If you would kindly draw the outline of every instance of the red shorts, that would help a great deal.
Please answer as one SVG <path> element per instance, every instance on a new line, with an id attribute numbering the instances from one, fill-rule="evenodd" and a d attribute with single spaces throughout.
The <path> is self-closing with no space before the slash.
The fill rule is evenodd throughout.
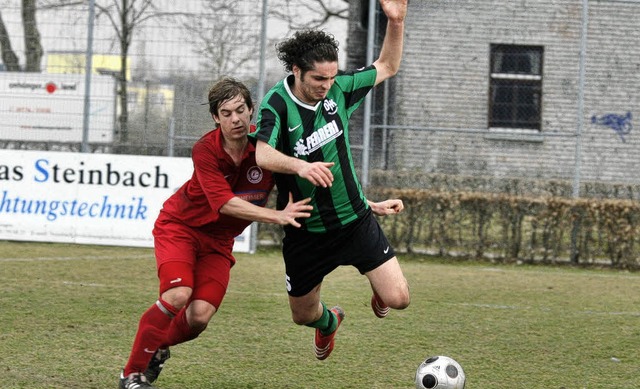
<path id="1" fill-rule="evenodd" d="M 230 270 L 235 262 L 232 252 L 234 243 L 233 239 L 217 239 L 205 230 L 190 227 L 170 218 L 161 215 L 156 222 L 153 230 L 155 253 L 159 279 L 160 283 L 159 290 L 160 295 L 169 289 L 180 286 L 186 286 L 193 290 L 191 300 L 197 299 L 207 301 L 218 309 L 226 292 L 230 276 Z"/>

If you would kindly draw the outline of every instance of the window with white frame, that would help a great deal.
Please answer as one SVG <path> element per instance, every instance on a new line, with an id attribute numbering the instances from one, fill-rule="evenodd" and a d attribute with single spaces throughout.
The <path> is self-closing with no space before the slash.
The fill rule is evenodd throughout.
<path id="1" fill-rule="evenodd" d="M 537 46 L 495 44 L 490 45 L 490 74 L 489 128 L 541 130 L 541 102 L 542 88 L 543 46 Z"/>

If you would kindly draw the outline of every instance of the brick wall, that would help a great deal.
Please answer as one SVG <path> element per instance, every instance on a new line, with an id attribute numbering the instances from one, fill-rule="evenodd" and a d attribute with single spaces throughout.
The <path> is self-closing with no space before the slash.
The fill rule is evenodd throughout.
<path id="1" fill-rule="evenodd" d="M 633 118 L 640 116 L 640 29 L 636 23 L 640 18 L 640 3 L 609 1 L 589 2 L 589 9 L 584 94 L 584 124 L 581 137 L 580 164 L 576 165 L 579 97 L 579 68 L 582 19 L 582 2 L 575 0 L 469 1 L 459 0 L 410 1 L 406 32 L 405 49 L 401 70 L 390 89 L 388 106 L 389 124 L 402 127 L 389 130 L 383 137 L 381 129 L 375 129 L 372 146 L 372 166 L 399 171 L 493 177 L 573 180 L 578 168 L 581 181 L 620 183 L 640 183 L 640 139 L 635 128 L 624 134 L 617 133 L 612 127 L 592 123 L 592 118 L 609 114 L 624 115 L 629 111 Z M 542 110 L 542 131 L 496 131 L 488 128 L 488 117 L 490 44 L 540 45 L 544 47 Z M 348 43 L 349 66 L 362 66 L 366 49 L 366 30 L 360 27 L 361 6 L 369 0 L 352 1 Z M 376 89 L 375 123 L 380 123 L 380 113 L 384 111 L 381 88 Z M 360 136 L 361 117 L 354 117 L 352 142 L 356 144 Z"/>

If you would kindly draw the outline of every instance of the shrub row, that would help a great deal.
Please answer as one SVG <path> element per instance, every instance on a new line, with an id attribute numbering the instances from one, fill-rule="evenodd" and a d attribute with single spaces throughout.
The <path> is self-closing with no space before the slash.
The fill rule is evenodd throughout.
<path id="1" fill-rule="evenodd" d="M 447 192 L 419 189 L 398 189 L 377 187 L 367 190 L 367 197 L 374 201 L 390 198 L 400 198 L 404 201 L 405 211 L 397 215 L 378 218 L 386 234 L 396 250 L 402 252 L 479 259 L 489 259 L 502 262 L 547 263 L 558 263 L 563 262 L 584 265 L 605 265 L 619 268 L 640 269 L 640 202 L 635 200 L 570 198 L 555 196 L 523 196 L 495 193 L 473 192 Z M 262 244 L 273 244 L 280 245 L 283 234 L 280 226 L 261 224 L 259 236 Z M 275 193 L 267 206 L 275 207 Z"/>
<path id="2" fill-rule="evenodd" d="M 562 197 L 532 197 L 490 193 L 466 192 L 444 192 L 415 189 L 372 188 L 367 192 L 370 199 L 402 198 L 406 211 L 395 216 L 379 218 L 384 230 L 396 249 L 418 253 L 422 252 L 444 256 L 461 256 L 469 258 L 488 258 L 500 261 L 546 262 L 570 262 L 576 264 L 604 264 L 622 268 L 634 269 L 640 267 L 640 202 L 631 200 L 574 199 Z"/>

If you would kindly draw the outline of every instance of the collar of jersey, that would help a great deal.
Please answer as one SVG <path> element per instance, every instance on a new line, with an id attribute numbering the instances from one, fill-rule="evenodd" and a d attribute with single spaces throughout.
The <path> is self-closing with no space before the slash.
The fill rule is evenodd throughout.
<path id="1" fill-rule="evenodd" d="M 305 108 L 310 110 L 315 111 L 319 108 L 321 103 L 320 101 L 313 106 L 303 102 L 296 97 L 290 89 L 288 79 L 294 77 L 293 75 L 290 75 L 284 79 L 283 82 L 285 88 L 291 99 L 297 104 Z"/>

